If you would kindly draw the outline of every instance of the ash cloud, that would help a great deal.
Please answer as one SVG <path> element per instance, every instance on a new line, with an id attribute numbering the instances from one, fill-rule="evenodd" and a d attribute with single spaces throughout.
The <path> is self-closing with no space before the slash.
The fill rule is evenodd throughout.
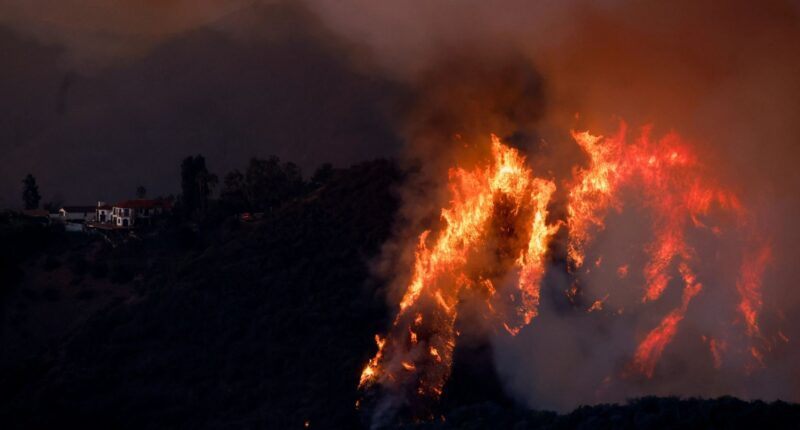
<path id="1" fill-rule="evenodd" d="M 548 97 L 542 129 L 555 133 L 575 126 L 611 132 L 620 116 L 635 124 L 654 123 L 662 130 L 675 129 L 705 145 L 719 145 L 732 160 L 725 164 L 738 174 L 744 166 L 750 174 L 768 162 L 777 163 L 783 177 L 797 183 L 798 175 L 785 154 L 796 154 L 792 113 L 797 112 L 800 86 L 795 77 L 800 67 L 800 56 L 795 48 L 800 37 L 797 24 L 800 8 L 796 2 L 774 0 L 755 4 L 745 1 L 727 2 L 724 8 L 712 2 L 681 1 L 674 3 L 615 1 L 593 2 L 584 1 L 542 2 L 509 1 L 501 8 L 477 0 L 429 3 L 417 1 L 389 4 L 359 1 L 331 3 L 309 1 L 330 27 L 371 49 L 373 58 L 383 67 L 384 73 L 415 85 L 435 68 L 452 64 L 452 57 L 471 56 L 479 63 L 509 56 L 531 65 L 545 78 Z M 581 113 L 581 122 L 575 124 L 574 113 Z M 551 139 L 565 141 L 566 132 Z"/>
<path id="2" fill-rule="evenodd" d="M 0 207 L 20 207 L 21 179 L 29 172 L 36 176 L 45 202 L 57 199 L 66 204 L 92 204 L 98 200 L 112 201 L 131 197 L 137 185 L 145 185 L 150 195 L 166 195 L 178 191 L 180 160 L 186 156 L 201 153 L 207 157 L 210 170 L 221 176 L 234 168 L 241 168 L 250 157 L 275 155 L 300 165 L 307 177 L 322 162 L 346 165 L 395 153 L 400 142 L 388 117 L 389 107 L 399 92 L 396 85 L 351 61 L 351 52 L 357 51 L 328 30 L 309 9 L 296 2 L 246 2 L 220 2 L 177 2 L 11 1 L 0 5 L 0 51 L 5 61 L 0 73 L 0 153 Z M 107 52 L 97 45 L 114 45 Z"/>
<path id="3" fill-rule="evenodd" d="M 608 267 L 582 276 L 586 305 L 610 292 L 607 309 L 625 308 L 623 317 L 610 312 L 575 312 L 564 303 L 563 290 L 569 285 L 556 254 L 544 287 L 541 315 L 516 338 L 495 338 L 495 363 L 510 393 L 533 407 L 567 410 L 580 404 L 622 400 L 644 394 L 716 396 L 730 393 L 741 397 L 800 401 L 798 354 L 800 296 L 793 287 L 800 274 L 794 267 L 800 230 L 793 226 L 800 212 L 798 160 L 800 125 L 795 119 L 800 110 L 800 7 L 791 1 L 746 2 L 639 2 L 621 1 L 505 2 L 502 7 L 477 1 L 380 3 L 356 1 L 335 3 L 311 2 L 330 27 L 367 47 L 386 74 L 418 91 L 402 126 L 409 158 L 421 160 L 419 181 L 410 183 L 403 196 L 406 203 L 396 241 L 388 243 L 382 273 L 401 273 L 395 289 L 403 290 L 411 258 L 408 251 L 420 228 L 432 225 L 447 194 L 440 188 L 445 170 L 458 157 L 450 149 L 459 142 L 452 136 L 462 131 L 471 138 L 493 131 L 526 150 L 537 176 L 556 179 L 562 193 L 573 166 L 587 162 L 568 135 L 570 128 L 612 134 L 622 117 L 635 128 L 652 122 L 656 136 L 674 130 L 690 140 L 707 168 L 723 184 L 733 188 L 756 214 L 762 237 L 772 242 L 774 256 L 764 280 L 764 307 L 761 324 L 772 347 L 762 368 L 743 372 L 745 341 L 728 332 L 743 330 L 736 318 L 735 266 L 738 258 L 729 249 L 742 247 L 736 238 L 720 240 L 693 233 L 689 239 L 698 251 L 704 292 L 688 307 L 687 315 L 652 380 L 620 377 L 638 342 L 679 300 L 680 285 L 673 281 L 662 305 L 635 308 L 642 287 L 634 274 L 622 281 L 615 275 L 616 265 L 632 258 L 631 274 L 641 270 L 643 256 L 625 249 L 650 240 L 640 215 L 630 210 L 609 217 L 607 230 L 599 235 L 590 251 L 593 259 L 603 255 Z M 515 88 L 513 77 L 525 69 L 538 79 L 540 90 L 526 94 L 535 100 L 507 98 L 502 90 Z M 714 369 L 708 343 L 710 334 L 730 334 L 729 353 L 718 371 Z M 501 73 L 482 74 L 488 67 L 503 70 L 503 65 L 514 64 L 511 81 Z M 509 137 L 528 136 L 522 144 Z M 790 341 L 777 341 L 778 331 Z M 522 120 L 514 112 L 526 112 Z"/>
<path id="4" fill-rule="evenodd" d="M 177 34 L 209 24 L 229 14 L 253 4 L 253 0 L 210 0 L 188 1 L 183 0 L 141 1 L 127 0 L 111 2 L 99 0 L 69 0 L 63 1 L 41 0 L 21 1 L 7 0 L 0 3 L 0 23 L 19 33 L 36 39 L 44 44 L 62 46 L 65 50 L 62 61 L 81 68 L 91 68 L 116 62 L 130 60 L 143 55 L 151 48 Z"/>

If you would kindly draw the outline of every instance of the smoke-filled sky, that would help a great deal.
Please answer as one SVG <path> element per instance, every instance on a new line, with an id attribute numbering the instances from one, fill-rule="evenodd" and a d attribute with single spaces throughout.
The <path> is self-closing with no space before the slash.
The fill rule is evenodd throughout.
<path id="1" fill-rule="evenodd" d="M 22 179 L 29 172 L 37 177 L 44 202 L 55 199 L 73 205 L 130 198 L 138 184 L 144 185 L 151 195 L 175 193 L 179 186 L 179 165 L 183 156 L 204 153 L 211 170 L 221 177 L 233 168 L 242 168 L 251 156 L 277 155 L 300 164 L 307 176 L 323 161 L 341 165 L 395 153 L 399 142 L 386 116 L 397 87 L 379 75 L 368 75 L 350 60 L 348 42 L 325 29 L 314 14 L 298 3 L 119 1 L 3 1 L 0 6 L 0 52 L 4 61 L 0 74 L 0 207 L 20 207 Z"/>
<path id="2" fill-rule="evenodd" d="M 689 308 L 674 341 L 668 346 L 652 379 L 624 376 L 636 346 L 680 298 L 680 281 L 673 281 L 662 303 L 642 307 L 636 275 L 620 281 L 615 268 L 630 262 L 632 274 L 641 272 L 643 249 L 652 238 L 640 211 L 633 209 L 608 216 L 607 227 L 588 251 L 592 262 L 602 256 L 609 268 L 579 275 L 588 300 L 605 299 L 610 311 L 590 314 L 565 310 L 563 296 L 570 283 L 559 264 L 548 267 L 539 318 L 513 339 L 502 335 L 495 339 L 496 369 L 512 395 L 533 407 L 568 410 L 584 403 L 615 401 L 646 394 L 719 396 L 727 393 L 747 398 L 800 400 L 798 336 L 800 297 L 795 291 L 798 230 L 793 223 L 800 213 L 798 161 L 800 126 L 794 119 L 800 111 L 800 9 L 797 2 L 628 2 L 502 2 L 409 2 L 392 4 L 368 2 L 318 3 L 323 17 L 334 30 L 365 45 L 384 74 L 414 87 L 416 98 L 400 125 L 408 152 L 423 159 L 423 180 L 408 187 L 403 215 L 409 226 L 401 227 L 379 270 L 397 278 L 394 304 L 406 288 L 416 236 L 439 207 L 447 207 L 447 193 L 428 191 L 461 154 L 455 134 L 472 141 L 493 131 L 526 150 L 537 176 L 555 179 L 563 191 L 576 165 L 586 163 L 567 133 L 573 127 L 611 134 L 622 117 L 634 128 L 653 123 L 655 136 L 675 130 L 688 139 L 712 177 L 739 194 L 756 215 L 760 239 L 772 243 L 773 255 L 764 278 L 764 310 L 761 322 L 769 352 L 762 368 L 747 367 L 748 345 L 737 317 L 736 268 L 748 254 L 747 246 L 690 232 L 686 238 L 697 250 L 698 275 L 705 288 Z M 710 339 L 726 339 L 719 370 L 715 370 Z"/>
<path id="3" fill-rule="evenodd" d="M 29 172 L 37 177 L 45 200 L 58 199 L 75 205 L 129 197 L 140 183 L 157 195 L 177 192 L 180 159 L 195 152 L 206 155 L 210 169 L 221 176 L 253 156 L 277 155 L 300 164 L 307 174 L 325 160 L 340 165 L 386 155 L 423 159 L 424 181 L 433 181 L 453 160 L 448 137 L 461 132 L 470 139 L 493 131 L 527 150 L 537 175 L 565 181 L 575 165 L 586 161 L 568 135 L 573 126 L 610 134 L 623 117 L 634 127 L 653 122 L 657 133 L 674 130 L 687 137 L 721 182 L 728 184 L 759 212 L 765 232 L 772 237 L 775 257 L 765 294 L 766 307 L 780 305 L 788 345 L 761 376 L 704 382 L 707 390 L 687 380 L 702 372 L 694 368 L 673 376 L 674 384 L 654 391 L 713 395 L 728 391 L 741 395 L 800 399 L 798 370 L 798 297 L 791 284 L 800 275 L 792 264 L 797 255 L 800 175 L 796 166 L 800 158 L 800 2 L 794 1 L 539 1 L 509 0 L 501 3 L 476 0 L 378 2 L 365 0 L 273 2 L 205 0 L 201 1 L 1 0 L 0 5 L 0 155 L 0 207 L 19 207 L 22 177 Z M 592 398 L 583 394 L 617 357 L 615 347 L 625 350 L 632 328 L 600 324 L 606 334 L 598 334 L 596 321 L 562 318 L 544 302 L 539 329 L 524 331 L 517 342 L 498 344 L 496 360 L 501 377 L 522 382 L 511 386 L 512 393 L 532 405 L 565 409 Z M 409 190 L 404 213 L 410 224 L 431 214 L 440 201 L 422 202 Z M 548 375 L 575 375 L 568 381 L 551 381 L 540 376 L 557 363 L 568 367 Z M 623 387 L 610 399 L 652 388 Z M 675 354 L 678 364 L 694 346 L 687 344 Z M 553 353 L 555 345 L 572 334 L 576 340 Z M 626 234 L 609 226 L 609 238 Z M 544 390 L 562 382 L 563 390 Z"/>
<path id="4" fill-rule="evenodd" d="M 547 118 L 546 125 L 557 133 L 574 125 L 573 114 L 580 111 L 584 126 L 610 127 L 616 114 L 636 123 L 649 122 L 731 148 L 733 175 L 768 164 L 791 182 L 799 179 L 788 152 L 794 149 L 794 112 L 798 112 L 798 1 L 676 2 L 506 1 L 500 6 L 479 1 L 406 2 L 326 1 L 288 2 L 240 0 L 168 1 L 0 1 L 0 45 L 4 54 L 1 141 L 4 154 L 0 192 L 4 207 L 17 205 L 20 176 L 29 171 L 39 176 L 45 199 L 59 195 L 73 202 L 120 198 L 141 182 L 157 193 L 175 192 L 173 169 L 181 155 L 204 151 L 219 174 L 241 164 L 248 156 L 275 153 L 301 163 L 307 171 L 326 159 L 342 164 L 397 151 L 396 124 L 387 124 L 396 98 L 391 84 L 414 88 L 415 81 L 458 55 L 478 57 L 478 62 L 507 57 L 527 61 L 544 76 Z"/>

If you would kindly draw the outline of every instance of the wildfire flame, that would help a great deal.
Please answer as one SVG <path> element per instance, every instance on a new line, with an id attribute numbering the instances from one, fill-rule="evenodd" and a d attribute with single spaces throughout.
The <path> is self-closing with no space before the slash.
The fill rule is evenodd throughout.
<path id="1" fill-rule="evenodd" d="M 576 182 L 569 192 L 568 215 L 569 240 L 568 255 L 575 269 L 583 265 L 585 248 L 591 242 L 592 233 L 604 227 L 604 216 L 610 208 L 622 210 L 622 202 L 618 195 L 623 189 L 634 188 L 642 197 L 642 205 L 650 211 L 653 240 L 644 248 L 649 259 L 642 271 L 645 281 L 641 302 L 652 302 L 660 298 L 670 282 L 670 269 L 675 260 L 684 283 L 681 305 L 663 318 L 660 324 L 649 332 L 639 344 L 631 364 L 634 369 L 648 377 L 652 376 L 661 353 L 674 337 L 691 301 L 703 289 L 692 269 L 696 259 L 695 251 L 686 240 L 689 229 L 708 229 L 719 235 L 719 227 L 710 227 L 701 221 L 713 208 L 730 213 L 736 218 L 740 234 L 749 239 L 740 268 L 736 289 L 740 297 L 739 311 L 745 324 L 746 333 L 757 343 L 763 344 L 757 320 L 762 307 L 761 292 L 761 278 L 770 258 L 770 245 L 758 239 L 751 216 L 733 192 L 723 188 L 710 179 L 686 143 L 675 132 L 656 140 L 651 137 L 651 127 L 645 127 L 640 135 L 629 143 L 627 137 L 627 128 L 623 122 L 616 135 L 606 138 L 585 132 L 573 133 L 573 137 L 590 158 L 589 167 L 576 171 Z M 763 354 L 755 344 L 749 352 L 759 362 Z M 718 362 L 719 351 L 713 343 L 710 352 Z M 623 273 L 629 272 L 627 264 Z"/>
<path id="2" fill-rule="evenodd" d="M 485 243 L 493 216 L 502 206 L 527 234 L 524 248 L 520 249 L 510 265 L 520 272 L 513 293 L 515 304 L 507 315 L 498 316 L 499 323 L 514 334 L 535 317 L 539 299 L 539 283 L 544 270 L 544 258 L 550 236 L 556 231 L 557 225 L 547 225 L 547 205 L 556 186 L 552 181 L 534 178 L 523 157 L 518 151 L 503 144 L 496 136 L 492 136 L 492 162 L 471 170 L 456 168 L 449 171 L 451 204 L 440 213 L 445 226 L 433 240 L 430 231 L 424 231 L 419 237 L 412 279 L 399 305 L 400 309 L 387 339 L 376 338 L 379 350 L 362 372 L 360 384 L 362 388 L 375 384 L 405 386 L 408 391 L 435 398 L 439 396 L 449 375 L 456 335 L 454 326 L 460 292 L 465 288 L 478 289 L 485 295 L 487 309 L 493 314 L 504 305 L 490 278 L 472 279 L 464 270 L 472 254 Z"/>
<path id="3" fill-rule="evenodd" d="M 376 336 L 377 352 L 362 371 L 359 387 L 365 389 L 377 385 L 394 392 L 408 393 L 422 399 L 438 399 L 448 378 L 458 334 L 455 329 L 460 299 L 465 291 L 477 292 L 485 301 L 486 315 L 513 336 L 537 317 L 541 283 L 546 267 L 548 250 L 558 229 L 567 228 L 566 254 L 571 274 L 583 270 L 587 250 L 597 233 L 604 229 L 609 210 L 623 210 L 622 192 L 634 192 L 641 197 L 636 200 L 650 215 L 651 241 L 643 247 L 647 260 L 642 270 L 641 304 L 658 301 L 670 285 L 671 275 L 676 267 L 683 285 L 680 305 L 663 317 L 660 323 L 642 336 L 626 371 L 652 378 L 662 353 L 675 336 L 693 299 L 705 290 L 695 273 L 696 252 L 686 238 L 692 229 L 705 229 L 718 236 L 721 228 L 705 218 L 714 210 L 734 217 L 737 231 L 747 242 L 734 291 L 739 295 L 738 309 L 745 332 L 751 339 L 750 355 L 761 363 L 766 342 L 757 325 L 762 306 L 761 279 L 770 259 L 770 246 L 759 237 L 752 215 L 734 194 L 711 179 L 686 142 L 675 132 L 654 140 L 649 126 L 631 140 L 624 122 L 617 133 L 608 137 L 573 131 L 572 136 L 588 157 L 588 165 L 574 170 L 573 179 L 566 184 L 566 220 L 548 220 L 548 206 L 557 187 L 554 181 L 535 177 L 522 154 L 502 143 L 495 135 L 491 137 L 491 160 L 470 170 L 458 167 L 449 170 L 450 204 L 441 211 L 442 226 L 438 232 L 427 230 L 419 235 L 412 274 L 387 337 Z M 486 247 L 501 248 L 495 267 L 477 271 L 468 264 Z M 727 347 L 723 339 L 706 341 L 715 367 L 719 367 Z M 614 270 L 622 280 L 636 269 L 625 263 Z M 608 294 L 585 309 L 589 312 L 602 310 Z M 574 285 L 564 293 L 573 298 L 578 292 Z M 591 265 L 600 267 L 602 257 Z M 508 284 L 509 273 L 515 282 Z"/>

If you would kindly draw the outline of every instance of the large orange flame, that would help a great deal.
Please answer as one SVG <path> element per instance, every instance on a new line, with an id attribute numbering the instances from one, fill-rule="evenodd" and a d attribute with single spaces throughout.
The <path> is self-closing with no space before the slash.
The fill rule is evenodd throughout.
<path id="1" fill-rule="evenodd" d="M 749 238 L 736 287 L 740 297 L 739 311 L 746 326 L 746 333 L 755 340 L 761 338 L 757 321 L 761 306 L 761 278 L 770 255 L 770 246 L 758 238 L 753 226 L 752 215 L 742 205 L 734 193 L 723 188 L 710 178 L 684 141 L 675 132 L 660 139 L 652 139 L 650 127 L 645 127 L 640 135 L 630 143 L 627 138 L 627 128 L 623 122 L 617 135 L 609 137 L 595 136 L 587 132 L 573 133 L 573 137 L 590 157 L 589 167 L 576 171 L 576 181 L 569 194 L 568 223 L 570 230 L 569 257 L 576 268 L 583 264 L 585 247 L 591 241 L 593 230 L 603 229 L 605 214 L 609 208 L 622 209 L 622 201 L 617 197 L 623 189 L 633 189 L 643 197 L 642 204 L 651 214 L 653 239 L 645 248 L 649 260 L 643 269 L 644 284 L 642 302 L 658 301 L 669 284 L 673 262 L 678 261 L 678 269 L 685 283 L 682 304 L 663 318 L 660 324 L 647 334 L 637 348 L 633 361 L 633 367 L 647 376 L 652 376 L 661 353 L 673 338 L 690 302 L 703 288 L 697 283 L 691 267 L 695 262 L 695 250 L 686 242 L 687 233 L 692 229 L 708 229 L 718 234 L 718 228 L 709 226 L 702 221 L 712 208 L 732 214 L 737 220 L 739 234 Z M 754 345 L 749 352 L 759 361 L 763 353 Z"/>
<path id="2" fill-rule="evenodd" d="M 549 239 L 557 227 L 547 224 L 547 204 L 556 187 L 553 182 L 535 178 L 518 151 L 502 144 L 496 136 L 492 136 L 492 161 L 487 165 L 470 170 L 455 168 L 449 172 L 451 197 L 450 206 L 442 210 L 441 216 L 444 226 L 429 249 L 430 231 L 423 232 L 419 238 L 412 278 L 399 306 L 399 312 L 387 339 L 377 338 L 378 352 L 362 372 L 360 386 L 365 387 L 377 383 L 385 385 L 408 385 L 417 394 L 438 397 L 449 375 L 455 341 L 454 325 L 459 297 L 463 288 L 478 288 L 485 294 L 487 309 L 494 314 L 500 300 L 491 278 L 473 279 L 464 270 L 471 255 L 485 242 L 493 215 L 500 201 L 511 204 L 513 214 L 528 214 L 526 247 L 520 250 L 514 264 L 519 270 L 519 279 L 515 286 L 517 290 L 517 304 L 511 314 L 501 316 L 499 323 L 513 333 L 535 316 L 539 298 L 539 282 L 544 270 L 544 257 Z"/>
<path id="3" fill-rule="evenodd" d="M 565 221 L 548 221 L 548 206 L 557 187 L 553 181 L 534 177 L 521 154 L 492 135 L 491 160 L 471 170 L 456 167 L 449 171 L 450 204 L 440 212 L 443 225 L 437 233 L 425 231 L 419 236 L 412 276 L 387 337 L 376 336 L 378 351 L 361 373 L 360 388 L 375 386 L 424 398 L 439 398 L 449 374 L 457 336 L 455 326 L 460 300 L 466 290 L 478 291 L 484 299 L 487 314 L 513 336 L 537 316 L 541 281 L 546 268 L 546 257 L 552 238 L 562 226 L 568 229 L 567 255 L 573 275 L 584 266 L 586 252 L 596 233 L 604 228 L 608 210 L 623 210 L 622 192 L 634 192 L 641 197 L 636 200 L 650 215 L 651 241 L 644 246 L 647 262 L 642 269 L 641 303 L 657 302 L 671 283 L 671 276 L 676 269 L 683 281 L 682 303 L 664 316 L 659 325 L 644 333 L 627 369 L 652 378 L 660 356 L 675 336 L 691 302 L 704 288 L 695 275 L 696 252 L 687 240 L 689 231 L 702 228 L 719 235 L 719 228 L 705 219 L 712 210 L 732 214 L 741 236 L 749 238 L 735 288 L 740 298 L 738 309 L 747 334 L 752 339 L 750 351 L 755 360 L 762 361 L 764 343 L 757 323 L 762 306 L 761 279 L 770 258 L 770 246 L 758 236 L 753 218 L 734 194 L 713 181 L 686 143 L 675 133 L 653 140 L 650 126 L 634 139 L 629 139 L 626 125 L 622 122 L 616 135 L 605 137 L 585 132 L 572 132 L 573 138 L 589 158 L 586 167 L 574 169 L 574 179 L 568 183 Z M 503 234 L 514 260 L 491 271 L 477 271 L 468 267 L 484 247 L 498 245 L 491 235 Z M 708 343 L 716 368 L 726 347 L 724 340 L 713 339 Z M 631 269 L 627 263 L 616 270 L 620 278 L 626 277 Z M 602 299 L 586 310 L 591 312 L 604 308 Z M 516 279 L 513 285 L 507 283 L 509 271 Z M 500 233 L 492 230 L 500 218 Z M 520 242 L 508 238 L 522 235 Z"/>

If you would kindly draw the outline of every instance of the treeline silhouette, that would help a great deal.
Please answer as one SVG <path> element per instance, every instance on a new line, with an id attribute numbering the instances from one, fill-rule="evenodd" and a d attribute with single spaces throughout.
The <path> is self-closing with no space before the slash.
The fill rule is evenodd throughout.
<path id="1" fill-rule="evenodd" d="M 244 170 L 225 174 L 217 200 L 212 198 L 215 180 L 201 155 L 184 159 L 181 171 L 182 194 L 173 217 L 160 227 L 114 246 L 98 236 L 77 236 L 9 214 L 0 217 L 0 262 L 3 266 L 3 310 L 0 367 L 0 424 L 5 428 L 306 428 L 357 429 L 366 425 L 356 408 L 358 374 L 375 351 L 373 335 L 386 329 L 394 311 L 386 305 L 386 284 L 370 270 L 395 225 L 400 203 L 397 190 L 409 173 L 390 160 L 377 160 L 339 169 L 325 164 L 306 181 L 296 166 L 273 158 L 251 160 Z M 498 386 L 487 390 L 489 378 L 469 367 L 492 368 L 487 353 L 471 354 L 457 351 L 453 377 L 447 385 L 440 420 L 424 423 L 388 423 L 389 428 L 473 429 L 662 428 L 792 428 L 800 417 L 797 404 L 746 402 L 730 398 L 712 400 L 644 398 L 622 405 L 585 406 L 565 415 L 530 410 L 506 398 Z M 38 343 L 42 348 L 17 351 L 10 343 L 30 335 L 34 309 L 54 302 L 75 309 L 77 324 L 63 334 Z M 57 292 L 48 297 L 32 284 L 44 272 Z M 264 213 L 256 222 L 243 222 L 238 214 L 247 211 Z M 103 297 L 112 298 L 93 308 Z"/>

